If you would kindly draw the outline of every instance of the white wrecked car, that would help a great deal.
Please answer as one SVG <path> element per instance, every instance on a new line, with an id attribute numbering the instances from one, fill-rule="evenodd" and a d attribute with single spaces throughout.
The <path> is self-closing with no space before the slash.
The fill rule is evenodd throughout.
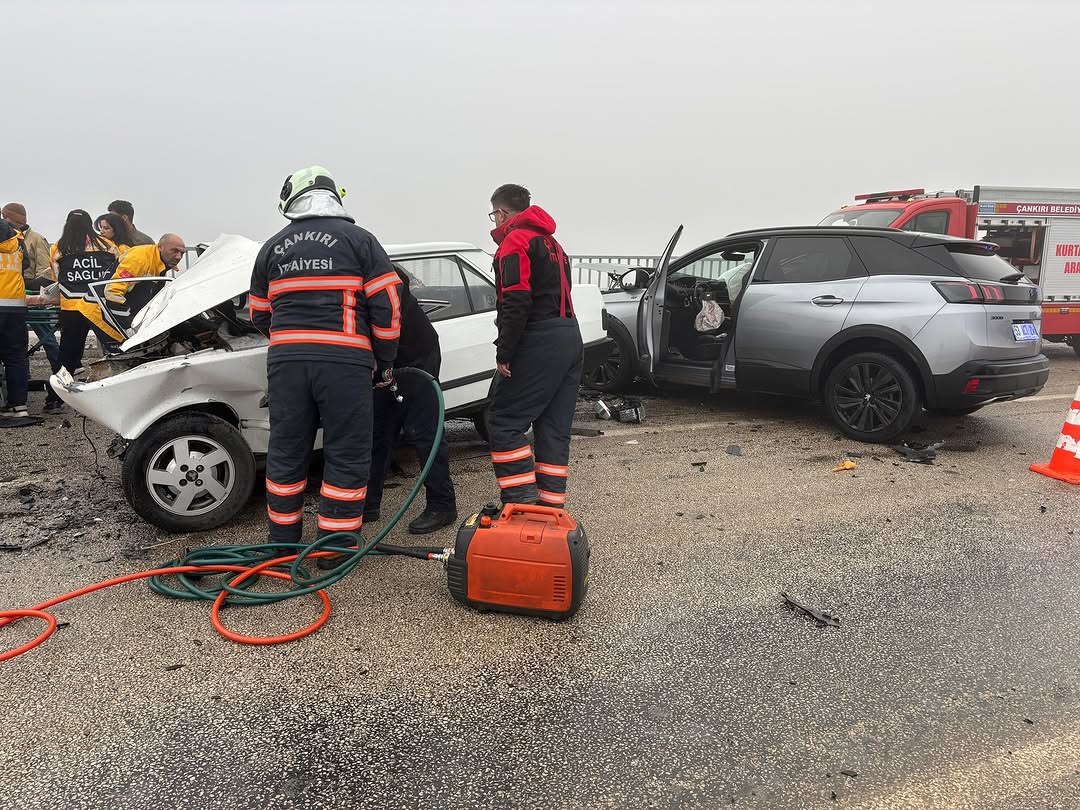
<path id="1" fill-rule="evenodd" d="M 247 294 L 252 266 L 261 243 L 228 234 L 215 241 L 187 270 L 170 280 L 135 280 L 166 285 L 138 315 L 120 353 L 88 365 L 73 378 L 64 369 L 51 380 L 60 397 L 80 413 L 119 434 L 108 454 L 122 460 L 122 485 L 128 501 L 140 516 L 166 531 L 208 531 L 225 523 L 245 505 L 255 488 L 258 465 L 267 450 L 269 434 L 265 356 L 269 342 L 248 320 Z M 439 333 L 442 356 L 441 381 L 448 417 L 470 417 L 485 438 L 485 415 L 495 371 L 495 289 L 490 255 L 468 243 L 386 246 L 390 259 L 413 279 L 412 290 Z M 587 369 L 601 363 L 611 347 L 604 330 L 602 296 L 596 286 L 574 288 L 574 301 L 585 346 Z"/>

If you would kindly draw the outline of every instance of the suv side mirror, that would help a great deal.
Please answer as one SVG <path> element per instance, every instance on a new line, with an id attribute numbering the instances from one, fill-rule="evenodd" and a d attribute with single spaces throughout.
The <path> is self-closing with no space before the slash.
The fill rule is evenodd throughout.
<path id="1" fill-rule="evenodd" d="M 636 268 L 623 273 L 620 277 L 620 283 L 624 289 L 643 289 L 648 287 L 651 277 L 651 273 L 645 269 Z"/>

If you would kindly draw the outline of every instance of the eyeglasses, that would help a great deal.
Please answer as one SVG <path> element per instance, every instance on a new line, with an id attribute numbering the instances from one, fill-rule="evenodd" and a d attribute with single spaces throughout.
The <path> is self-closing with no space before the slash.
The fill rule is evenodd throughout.
<path id="1" fill-rule="evenodd" d="M 496 214 L 503 210 L 501 209 L 497 209 L 489 212 L 489 220 L 494 223 L 496 220 Z"/>

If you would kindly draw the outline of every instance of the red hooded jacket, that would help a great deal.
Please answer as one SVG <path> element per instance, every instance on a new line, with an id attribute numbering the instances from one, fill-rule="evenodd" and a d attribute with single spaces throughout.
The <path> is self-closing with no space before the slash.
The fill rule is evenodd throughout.
<path id="1" fill-rule="evenodd" d="M 552 216 L 534 204 L 491 232 L 491 236 L 498 245 L 494 260 L 497 294 L 497 363 L 509 363 L 522 334 L 530 323 L 557 318 L 574 318 L 574 312 L 571 294 L 570 260 L 553 236 L 556 226 Z"/>

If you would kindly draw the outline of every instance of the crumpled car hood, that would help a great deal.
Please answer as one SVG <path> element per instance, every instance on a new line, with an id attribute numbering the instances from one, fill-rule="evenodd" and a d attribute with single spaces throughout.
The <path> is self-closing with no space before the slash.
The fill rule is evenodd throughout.
<path id="1" fill-rule="evenodd" d="M 136 331 L 121 347 L 123 351 L 128 351 L 163 334 L 172 328 L 226 301 L 247 293 L 255 260 L 262 244 L 242 236 L 225 234 L 219 236 L 189 268 L 168 284 L 145 307 L 136 320 Z"/>

